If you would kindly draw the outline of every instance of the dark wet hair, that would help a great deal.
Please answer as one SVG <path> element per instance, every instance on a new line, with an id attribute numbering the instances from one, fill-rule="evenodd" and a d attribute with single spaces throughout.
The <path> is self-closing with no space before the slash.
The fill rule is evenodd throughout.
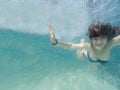
<path id="1" fill-rule="evenodd" d="M 107 40 L 111 40 L 113 38 L 114 32 L 112 28 L 112 25 L 109 23 L 105 24 L 101 24 L 100 22 L 96 24 L 91 24 L 88 29 L 87 35 L 88 35 L 91 40 L 93 38 L 96 37 L 102 36 L 105 37 L 103 36 L 107 37 Z"/>

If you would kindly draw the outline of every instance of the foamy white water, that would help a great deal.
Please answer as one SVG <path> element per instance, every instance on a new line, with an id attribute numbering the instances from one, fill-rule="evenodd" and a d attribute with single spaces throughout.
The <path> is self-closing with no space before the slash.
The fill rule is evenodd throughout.
<path id="1" fill-rule="evenodd" d="M 8 28 L 13 29 L 17 31 L 20 31 L 30 33 L 47 34 L 48 30 L 48 23 L 52 24 L 58 37 L 69 37 L 73 38 L 77 36 L 81 35 L 87 31 L 88 26 L 91 22 L 97 18 L 100 18 L 101 20 L 102 21 L 107 20 L 108 22 L 108 18 L 110 21 L 110 16 L 112 16 L 112 14 L 116 9 L 118 0 L 114 0 L 114 2 L 111 0 L 66 0 L 68 1 L 62 0 L 19 0 L 0 0 L 0 27 L 3 28 Z M 114 13 L 114 17 L 116 14 Z M 112 4 L 112 5 L 110 4 L 111 2 Z M 110 6 L 110 10 L 109 8 Z"/>

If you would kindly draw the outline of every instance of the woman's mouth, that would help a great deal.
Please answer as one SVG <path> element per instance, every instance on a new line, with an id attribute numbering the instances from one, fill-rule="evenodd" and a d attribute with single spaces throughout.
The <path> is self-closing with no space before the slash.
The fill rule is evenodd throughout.
<path id="1" fill-rule="evenodd" d="M 103 46 L 103 43 L 99 44 L 95 45 L 99 47 Z"/>

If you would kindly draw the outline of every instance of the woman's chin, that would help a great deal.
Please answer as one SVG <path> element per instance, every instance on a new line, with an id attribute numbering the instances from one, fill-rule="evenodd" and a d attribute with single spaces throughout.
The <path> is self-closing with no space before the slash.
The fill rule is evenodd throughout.
<path id="1" fill-rule="evenodd" d="M 97 46 L 95 47 L 98 51 L 99 50 L 103 49 L 103 46 Z"/>

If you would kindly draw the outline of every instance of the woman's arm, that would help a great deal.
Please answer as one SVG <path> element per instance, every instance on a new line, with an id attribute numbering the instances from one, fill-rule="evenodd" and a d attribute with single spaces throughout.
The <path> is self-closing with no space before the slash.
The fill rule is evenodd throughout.
<path id="1" fill-rule="evenodd" d="M 69 42 L 57 41 L 58 43 L 57 44 L 58 46 L 71 50 L 83 49 L 81 48 L 87 49 L 88 47 L 88 43 L 87 42 L 76 44 L 71 43 Z"/>
<path id="2" fill-rule="evenodd" d="M 113 46 L 120 45 L 120 35 L 117 36 L 112 39 L 112 44 Z"/>
<path id="3" fill-rule="evenodd" d="M 81 44 L 72 44 L 74 43 L 60 41 L 55 38 L 55 35 L 51 26 L 50 24 L 48 27 L 50 40 L 53 45 L 56 45 L 70 50 L 76 50 L 80 48 L 82 48 L 87 49 L 89 44 L 90 43 L 84 42 L 79 43 Z"/>

